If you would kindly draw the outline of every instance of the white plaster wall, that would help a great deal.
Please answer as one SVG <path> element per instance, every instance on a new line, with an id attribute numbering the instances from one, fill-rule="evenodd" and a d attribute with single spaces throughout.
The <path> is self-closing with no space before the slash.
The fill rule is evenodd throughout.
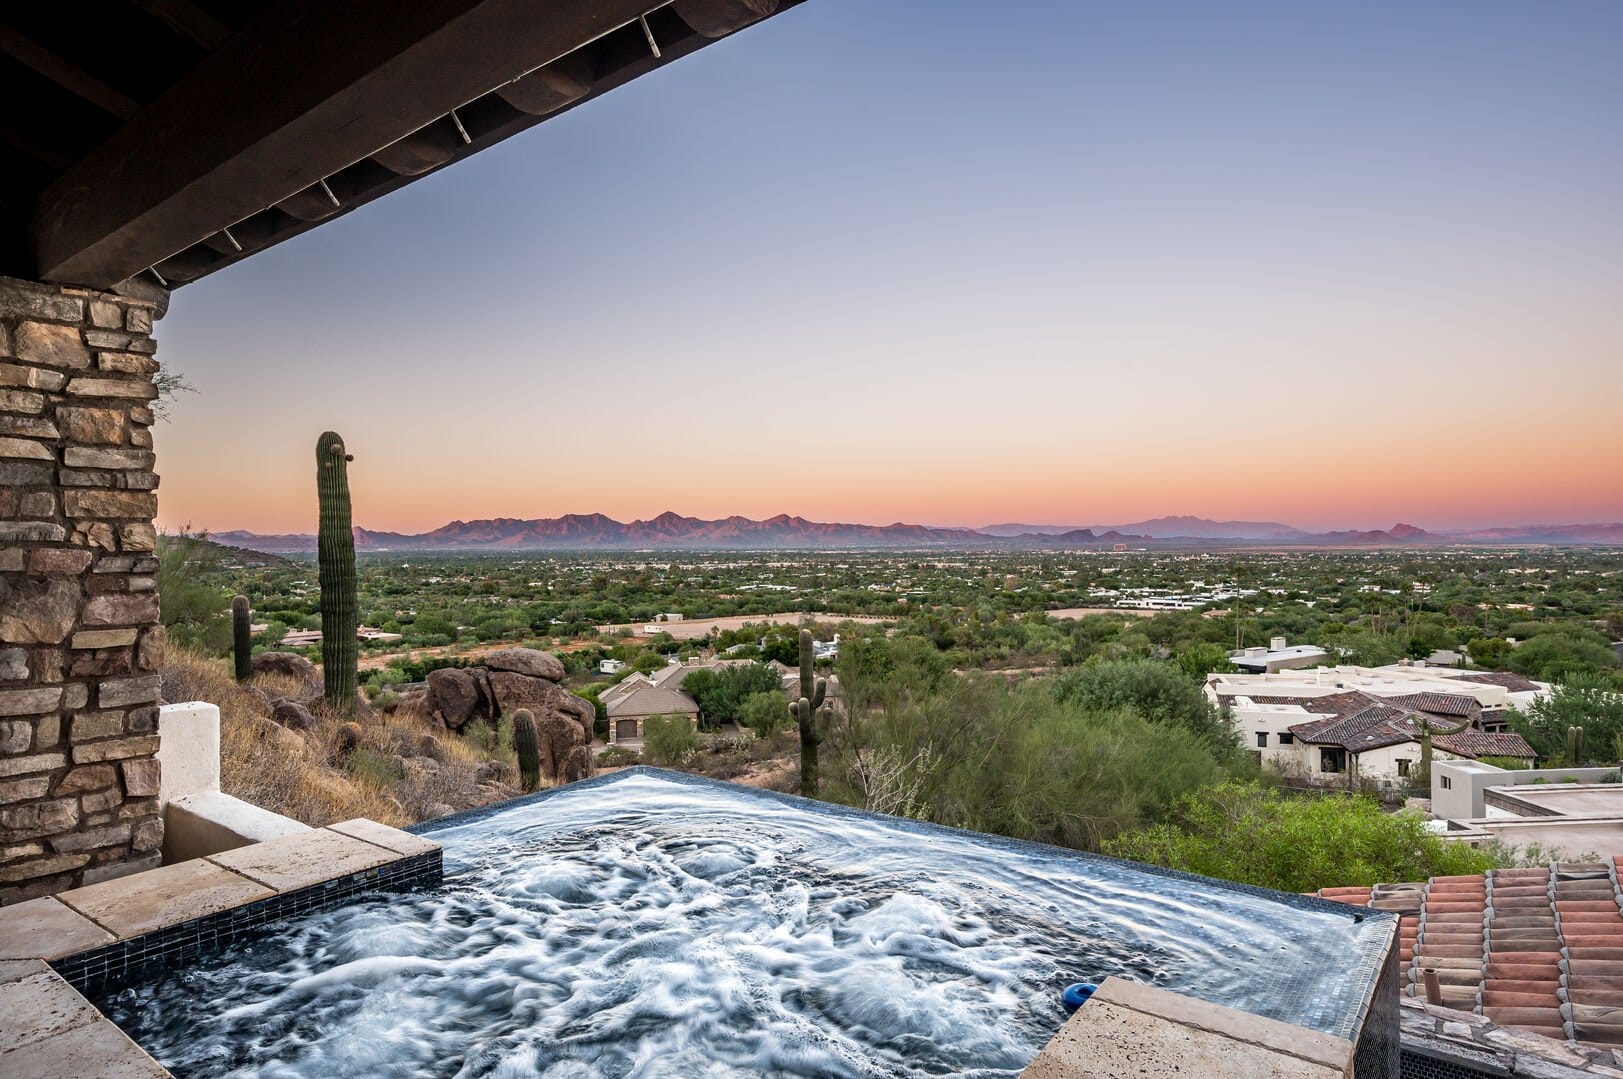
<path id="1" fill-rule="evenodd" d="M 162 706 L 159 716 L 160 807 L 165 823 L 163 858 L 165 864 L 196 858 L 310 829 L 307 825 L 220 792 L 220 713 L 218 707 L 206 702 L 188 702 Z"/>
<path id="2" fill-rule="evenodd" d="M 164 808 L 165 825 L 164 860 L 165 864 L 201 857 L 263 841 L 310 830 L 309 826 L 220 792 L 214 791 L 194 794 L 169 803 Z"/>
<path id="3" fill-rule="evenodd" d="M 220 713 L 218 707 L 206 702 L 187 702 L 161 706 L 159 715 L 160 806 L 195 793 L 218 791 L 220 786 Z"/>

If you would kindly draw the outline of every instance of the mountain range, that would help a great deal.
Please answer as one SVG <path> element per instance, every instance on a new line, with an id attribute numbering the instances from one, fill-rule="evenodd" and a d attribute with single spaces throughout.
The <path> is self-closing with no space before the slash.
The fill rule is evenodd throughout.
<path id="1" fill-rule="evenodd" d="M 943 528 L 897 522 L 886 526 L 817 522 L 782 514 L 760 521 L 738 515 L 711 521 L 667 512 L 652 519 L 622 523 L 599 513 L 536 519 L 498 518 L 453 522 L 428 532 L 412 534 L 354 528 L 356 548 L 361 551 L 731 549 L 891 548 L 1000 549 L 1109 549 L 1121 543 L 1129 547 L 1212 547 L 1235 546 L 1378 547 L 1505 544 L 1623 545 L 1623 523 L 1511 526 L 1452 532 L 1434 532 L 1402 523 L 1387 529 L 1314 532 L 1275 522 L 1216 521 L 1194 517 L 1165 517 L 1119 526 L 1053 526 L 1006 523 L 979 528 Z M 268 553 L 301 553 L 315 550 L 315 537 L 308 534 L 262 535 L 244 531 L 213 533 L 216 542 Z"/>

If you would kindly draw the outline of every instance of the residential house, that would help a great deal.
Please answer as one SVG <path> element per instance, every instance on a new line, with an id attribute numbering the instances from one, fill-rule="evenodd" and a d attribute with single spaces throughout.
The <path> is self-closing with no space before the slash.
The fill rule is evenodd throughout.
<path id="1" fill-rule="evenodd" d="M 1273 637 L 1268 648 L 1252 647 L 1229 652 L 1230 661 L 1240 672 L 1266 674 L 1289 670 L 1320 666 L 1329 658 L 1328 653 L 1322 648 L 1312 645 L 1288 645 L 1285 637 Z"/>
<path id="2" fill-rule="evenodd" d="M 683 716 L 697 729 L 700 715 L 699 706 L 691 697 L 681 691 L 679 679 L 673 685 L 670 676 L 660 680 L 658 676 L 684 669 L 672 666 L 661 669 L 652 675 L 634 674 L 602 693 L 599 698 L 607 713 L 610 745 L 643 740 L 646 720 L 656 716 Z"/>
<path id="3" fill-rule="evenodd" d="M 1235 730 L 1262 763 L 1290 777 L 1321 785 L 1350 785 L 1356 782 L 1391 787 L 1407 785 L 1418 774 L 1425 731 L 1431 731 L 1433 761 L 1503 757 L 1532 761 L 1536 754 L 1521 736 L 1497 729 L 1501 708 L 1512 690 L 1495 682 L 1443 681 L 1441 687 L 1407 677 L 1393 677 L 1387 669 L 1322 668 L 1307 675 L 1211 675 L 1205 689 L 1212 702 L 1225 708 Z"/>

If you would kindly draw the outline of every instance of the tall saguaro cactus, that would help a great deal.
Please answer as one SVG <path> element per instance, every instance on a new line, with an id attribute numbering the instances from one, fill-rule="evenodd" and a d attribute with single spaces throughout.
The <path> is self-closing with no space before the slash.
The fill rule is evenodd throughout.
<path id="1" fill-rule="evenodd" d="M 231 609 L 233 632 L 233 654 L 235 679 L 240 683 L 245 683 L 250 680 L 252 672 L 251 655 L 251 643 L 250 604 L 246 597 L 239 594 L 231 600 Z"/>
<path id="2" fill-rule="evenodd" d="M 790 716 L 797 722 L 801 744 L 800 767 L 800 793 L 807 797 L 815 797 L 818 789 L 818 750 L 823 734 L 817 727 L 817 713 L 825 700 L 826 680 L 814 676 L 814 654 L 812 634 L 809 630 L 802 629 L 799 636 L 800 692 L 798 698 L 788 704 Z"/>
<path id="3" fill-rule="evenodd" d="M 316 450 L 319 509 L 318 550 L 324 696 L 329 705 L 343 715 L 353 714 L 356 705 L 358 608 L 352 518 L 346 465 L 351 459 L 340 436 L 332 431 L 321 434 Z"/>

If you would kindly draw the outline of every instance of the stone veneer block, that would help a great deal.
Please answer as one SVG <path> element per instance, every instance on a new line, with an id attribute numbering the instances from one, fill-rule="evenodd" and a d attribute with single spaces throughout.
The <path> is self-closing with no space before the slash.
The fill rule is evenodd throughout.
<path id="1" fill-rule="evenodd" d="M 1348 1040 L 1116 978 L 1109 978 L 1083 1007 L 1057 1033 L 1022 1074 L 1023 1079 L 1147 1079 L 1217 1075 L 1274 1076 L 1283 1079 L 1335 1079 L 1353 1076 L 1353 1043 Z"/>
<path id="2" fill-rule="evenodd" d="M 62 893 L 58 899 L 121 938 L 133 937 L 272 896 L 273 890 L 203 859 L 196 859 Z"/>
<path id="3" fill-rule="evenodd" d="M 100 1012 L 57 974 L 41 964 L 42 970 L 4 986 L 6 1005 L 0 1024 L 0 1054 L 5 1054 L 24 1046 L 100 1020 Z M 0 1074 L 4 1072 L 6 1056 L 0 1055 Z"/>
<path id="4" fill-rule="evenodd" d="M 207 860 L 279 892 L 308 887 L 397 860 L 393 852 L 347 835 L 323 829 L 298 833 L 240 847 L 209 856 Z"/>
<path id="5" fill-rule="evenodd" d="M 158 694 L 151 678 L 163 650 L 158 603 L 151 581 L 156 487 L 148 402 L 155 396 L 151 304 L 114 294 L 0 276 L 0 598 L 0 771 L 6 819 L 0 821 L 0 905 L 27 901 L 94 881 L 127 865 L 143 866 L 162 825 L 157 805 L 116 787 L 85 792 L 69 813 L 54 788 L 72 763 L 106 760 L 153 761 L 157 740 L 134 737 L 151 731 L 147 715 Z M 103 715 L 92 720 L 82 714 L 91 701 Z M 109 710 L 137 705 L 123 718 Z"/>
<path id="6" fill-rule="evenodd" d="M 34 1042 L 0 1056 L 0 1075 L 24 1077 L 31 1079 L 82 1079 L 93 1076 L 97 1079 L 162 1079 L 171 1075 L 107 1019 L 98 1020 Z"/>
<path id="7" fill-rule="evenodd" d="M 112 943 L 115 938 L 108 932 L 55 898 L 45 897 L 0 908 L 0 959 L 53 959 Z"/>
<path id="8" fill-rule="evenodd" d="M 431 852 L 441 847 L 438 843 L 404 831 L 364 818 L 359 818 L 327 826 L 328 830 L 357 838 L 404 856 L 414 856 Z"/>

